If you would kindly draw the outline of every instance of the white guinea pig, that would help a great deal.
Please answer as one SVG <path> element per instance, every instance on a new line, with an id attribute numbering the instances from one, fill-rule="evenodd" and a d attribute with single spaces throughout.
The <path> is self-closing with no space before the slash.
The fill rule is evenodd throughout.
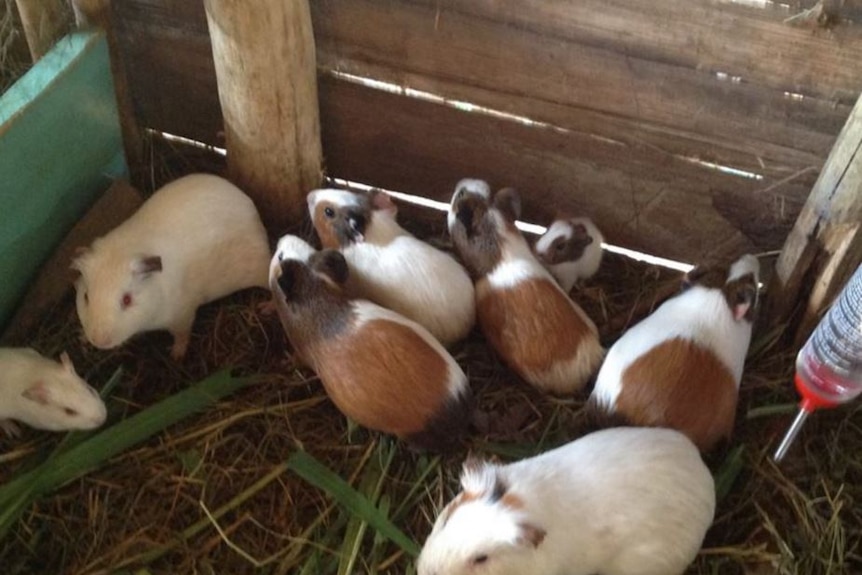
<path id="1" fill-rule="evenodd" d="M 602 260 L 602 244 L 604 239 L 600 231 L 589 218 L 577 217 L 557 219 L 537 241 L 534 246 L 535 254 L 557 280 L 565 292 L 569 292 L 577 281 L 591 277 L 597 272 Z"/>
<path id="2" fill-rule="evenodd" d="M 484 335 L 502 359 L 525 380 L 542 390 L 558 394 L 572 393 L 581 389 L 598 367 L 604 352 L 599 342 L 596 326 L 577 304 L 571 300 L 541 263 L 536 258 L 514 222 L 520 213 L 520 198 L 512 188 L 501 190 L 492 198 L 487 184 L 480 180 L 463 180 L 456 186 L 448 217 L 449 231 L 455 247 L 476 282 L 477 316 Z"/>
<path id="3" fill-rule="evenodd" d="M 714 516 L 715 500 L 714 481 L 696 449 L 686 437 L 671 429 L 617 428 L 599 431 L 538 456 L 502 466 L 467 460 L 461 477 L 462 491 L 440 513 L 418 559 L 418 575 L 680 575 L 695 558 Z"/>
<path id="4" fill-rule="evenodd" d="M 346 415 L 363 426 L 398 436 L 419 449 L 447 450 L 457 444 L 467 427 L 471 405 L 471 393 L 466 376 L 452 357 L 425 328 L 397 313 L 366 300 L 349 299 L 341 289 L 349 273 L 344 256 L 335 250 L 327 249 L 309 256 L 300 242 L 290 238 L 274 256 L 271 266 L 271 291 L 284 329 L 298 356 L 316 372 L 333 403 Z"/>
<path id="5" fill-rule="evenodd" d="M 381 191 L 362 193 L 331 189 L 313 190 L 308 196 L 308 209 L 316 231 L 324 248 L 340 249 L 351 268 L 346 289 L 351 296 L 365 298 L 399 313 L 423 326 L 446 347 L 466 337 L 475 322 L 475 300 L 472 282 L 463 267 L 451 256 L 419 240 L 400 227 L 396 220 L 397 209 L 389 196 Z"/>
<path id="6" fill-rule="evenodd" d="M 178 360 L 185 354 L 197 308 L 201 305 L 248 287 L 267 287 L 267 270 L 270 254 L 266 233 L 253 202 L 238 188 L 223 178 L 206 174 L 194 174 L 175 180 L 155 192 L 132 217 L 103 237 L 98 239 L 73 262 L 72 267 L 82 273 L 76 284 L 78 314 L 88 340 L 99 349 L 110 349 L 118 346 L 137 333 L 163 329 L 170 331 L 174 338 L 171 355 Z"/>
<path id="7" fill-rule="evenodd" d="M 12 419 L 38 429 L 57 431 L 95 428 L 103 424 L 106 418 L 106 408 L 98 393 L 76 374 L 71 361 L 65 351 L 61 356 L 61 364 L 46 358 L 30 348 L 0 348 L 0 427 L 10 435 L 18 435 L 18 430 Z"/>
<path id="8" fill-rule="evenodd" d="M 686 275 L 686 290 L 665 302 L 649 316 L 631 328 L 611 347 L 599 372 L 589 405 L 600 413 L 608 413 L 633 425 L 671 427 L 686 433 L 702 451 L 708 451 L 721 440 L 729 438 L 733 428 L 739 387 L 752 330 L 752 323 L 757 302 L 759 263 L 755 257 L 746 254 L 728 267 L 697 267 Z"/>

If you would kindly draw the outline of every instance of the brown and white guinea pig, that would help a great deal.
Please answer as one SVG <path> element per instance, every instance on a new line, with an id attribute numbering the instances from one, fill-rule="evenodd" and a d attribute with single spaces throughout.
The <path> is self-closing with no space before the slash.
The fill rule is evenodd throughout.
<path id="1" fill-rule="evenodd" d="M 132 217 L 87 248 L 71 265 L 82 273 L 76 284 L 78 314 L 88 340 L 99 349 L 115 348 L 139 332 L 166 329 L 174 336 L 172 356 L 177 359 L 185 355 L 197 307 L 242 289 L 254 286 L 267 287 L 267 270 L 270 254 L 266 233 L 252 200 L 230 182 L 214 175 L 194 174 L 178 179 L 157 190 Z"/>
<path id="2" fill-rule="evenodd" d="M 611 347 L 601 368 L 589 404 L 601 414 L 611 414 L 633 425 L 670 427 L 682 431 L 704 452 L 731 435 L 734 422 L 738 392 L 752 331 L 752 324 L 757 302 L 759 263 L 753 255 L 744 255 L 728 267 L 697 267 L 687 274 L 683 292 L 665 302 L 649 316 L 631 328 Z"/>
<path id="3" fill-rule="evenodd" d="M 604 239 L 600 231 L 589 218 L 581 217 L 556 219 L 534 245 L 535 254 L 557 280 L 565 292 L 569 292 L 577 281 L 590 278 L 596 273 L 601 263 L 603 251 L 602 246 Z"/>
<path id="4" fill-rule="evenodd" d="M 351 296 L 365 298 L 399 313 L 423 326 L 446 347 L 466 337 L 475 322 L 475 300 L 472 282 L 463 267 L 451 256 L 417 239 L 401 227 L 396 220 L 397 208 L 388 195 L 381 191 L 361 193 L 332 189 L 313 190 L 307 197 L 310 216 L 324 248 L 340 249 L 350 267 L 350 276 L 346 289 Z"/>
<path id="5" fill-rule="evenodd" d="M 680 575 L 695 558 L 714 516 L 715 500 L 714 481 L 696 449 L 686 437 L 674 430 L 647 428 L 617 428 L 598 431 L 543 454 L 503 466 L 467 460 L 461 478 L 462 491 L 441 511 L 418 559 L 418 575 Z"/>
<path id="6" fill-rule="evenodd" d="M 10 435 L 19 435 L 14 420 L 38 429 L 56 431 L 93 429 L 103 424 L 106 418 L 106 407 L 98 393 L 76 374 L 73 364 L 65 352 L 61 356 L 61 364 L 44 357 L 31 348 L 0 348 L 0 427 Z"/>
<path id="7" fill-rule="evenodd" d="M 571 300 L 536 257 L 514 223 L 520 213 L 520 202 L 517 192 L 510 188 L 501 190 L 492 198 L 487 184 L 480 180 L 462 180 L 456 187 L 448 216 L 448 224 L 453 243 L 475 281 L 478 321 L 485 336 L 502 359 L 525 380 L 539 389 L 557 394 L 571 393 L 580 390 L 598 367 L 604 351 L 599 342 L 596 327 L 579 306 Z"/>
<path id="8" fill-rule="evenodd" d="M 365 300 L 348 298 L 341 289 L 348 276 L 348 266 L 343 254 L 331 249 L 309 254 L 300 240 L 286 242 L 283 237 L 271 265 L 271 289 L 283 327 L 298 356 L 316 372 L 333 403 L 347 416 L 365 427 L 395 435 L 417 448 L 444 451 L 454 447 L 460 439 L 470 419 L 471 393 L 466 376 L 452 357 L 432 335 L 420 325 L 395 312 Z"/>

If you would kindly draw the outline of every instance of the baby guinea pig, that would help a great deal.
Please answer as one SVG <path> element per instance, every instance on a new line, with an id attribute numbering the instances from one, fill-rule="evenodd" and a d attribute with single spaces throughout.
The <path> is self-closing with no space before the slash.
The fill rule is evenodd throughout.
<path id="1" fill-rule="evenodd" d="M 534 246 L 534 251 L 539 260 L 543 263 L 559 283 L 567 294 L 577 281 L 590 278 L 596 273 L 600 265 L 603 253 L 602 246 L 604 239 L 600 231 L 590 219 L 583 217 L 556 219 L 545 233 L 537 241 Z"/>
<path id="2" fill-rule="evenodd" d="M 572 393 L 582 389 L 601 361 L 604 351 L 599 342 L 596 327 L 579 306 L 571 300 L 536 257 L 514 223 L 520 214 L 520 198 L 512 188 L 501 190 L 492 198 L 487 184 L 480 180 L 463 180 L 456 186 L 448 216 L 449 231 L 454 245 L 475 281 L 478 321 L 485 336 L 502 360 L 525 380 L 539 389 L 557 394 Z"/>
<path id="3" fill-rule="evenodd" d="M 462 491 L 441 511 L 418 559 L 418 575 L 680 575 L 695 558 L 714 516 L 715 500 L 714 481 L 696 449 L 686 437 L 674 430 L 645 428 L 616 428 L 599 431 L 537 456 L 506 465 L 497 465 L 467 460 L 461 478 Z"/>
<path id="4" fill-rule="evenodd" d="M 271 271 L 271 290 L 284 329 L 298 356 L 316 372 L 333 403 L 346 415 L 363 426 L 395 435 L 416 448 L 445 451 L 457 445 L 470 419 L 471 395 L 466 376 L 452 357 L 433 336 L 421 326 L 397 313 L 365 300 L 352 300 L 342 293 L 341 287 L 347 279 L 348 267 L 343 255 L 334 250 L 324 250 L 306 257 L 304 248 L 291 240 L 296 251 L 284 250 L 274 256 Z"/>
<path id="5" fill-rule="evenodd" d="M 46 358 L 31 348 L 0 348 L 0 427 L 10 435 L 18 435 L 19 431 L 14 420 L 38 429 L 56 431 L 93 429 L 103 424 L 106 418 L 106 408 L 98 393 L 77 375 L 71 361 L 65 351 L 61 356 L 61 364 Z"/>
<path id="6" fill-rule="evenodd" d="M 323 247 L 340 249 L 351 271 L 345 291 L 351 296 L 365 298 L 399 313 L 423 326 L 446 347 L 466 337 L 475 322 L 475 300 L 472 282 L 463 267 L 451 256 L 417 239 L 401 227 L 396 220 L 397 208 L 385 192 L 374 190 L 368 193 L 357 193 L 343 190 L 324 189 L 312 191 L 307 197 L 310 216 Z"/>
<path id="7" fill-rule="evenodd" d="M 631 328 L 611 347 L 601 368 L 588 405 L 600 414 L 611 414 L 633 425 L 670 427 L 682 431 L 703 451 L 708 451 L 721 440 L 729 438 L 733 428 L 739 387 L 752 331 L 752 323 L 757 303 L 759 264 L 755 257 L 746 254 L 728 267 L 697 267 L 687 274 L 683 292 L 665 302 L 649 316 Z"/>
<path id="8" fill-rule="evenodd" d="M 77 281 L 77 310 L 87 339 L 99 349 L 116 348 L 138 332 L 166 329 L 175 337 L 171 353 L 176 360 L 185 355 L 197 307 L 252 285 L 267 288 L 267 267 L 270 255 L 266 233 L 253 202 L 238 188 L 223 178 L 206 174 L 194 174 L 175 180 L 155 192 L 132 217 L 84 250 L 71 266 L 82 274 Z"/>

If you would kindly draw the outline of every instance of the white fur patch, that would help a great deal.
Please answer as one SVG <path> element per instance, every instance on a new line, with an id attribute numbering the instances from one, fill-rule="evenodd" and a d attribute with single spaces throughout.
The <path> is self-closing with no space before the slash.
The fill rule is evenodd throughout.
<path id="1" fill-rule="evenodd" d="M 620 393 L 623 373 L 630 364 L 654 347 L 672 338 L 682 338 L 693 341 L 710 350 L 730 370 L 738 387 L 741 379 L 745 358 L 750 341 L 752 327 L 750 323 L 735 321 L 721 291 L 696 285 L 679 295 L 665 302 L 652 314 L 631 328 L 611 347 L 599 372 L 593 395 L 599 405 L 612 410 Z"/>
<path id="2" fill-rule="evenodd" d="M 553 241 L 560 237 L 567 239 L 571 238 L 573 231 L 571 223 L 564 220 L 555 220 L 547 230 L 545 234 L 540 237 L 536 244 L 536 250 L 541 253 L 547 252 L 550 248 Z"/>
<path id="3" fill-rule="evenodd" d="M 746 254 L 733 263 L 730 269 L 727 281 L 729 282 L 741 277 L 749 273 L 753 274 L 756 282 L 759 278 L 759 271 L 760 267 L 758 259 L 751 254 Z"/>
<path id="4" fill-rule="evenodd" d="M 313 215 L 317 204 L 322 201 L 329 202 L 337 206 L 341 206 L 354 205 L 359 203 L 359 198 L 356 193 L 350 191 L 327 188 L 310 191 L 307 197 L 309 212 Z"/>
<path id="5" fill-rule="evenodd" d="M 463 371 L 448 352 L 426 329 L 417 323 L 397 313 L 367 300 L 354 300 L 352 303 L 356 319 L 355 328 L 360 329 L 365 323 L 375 320 L 386 320 L 406 326 L 412 329 L 433 349 L 445 359 L 448 370 L 447 385 L 451 395 L 456 398 L 462 395 L 467 384 L 467 378 Z"/>

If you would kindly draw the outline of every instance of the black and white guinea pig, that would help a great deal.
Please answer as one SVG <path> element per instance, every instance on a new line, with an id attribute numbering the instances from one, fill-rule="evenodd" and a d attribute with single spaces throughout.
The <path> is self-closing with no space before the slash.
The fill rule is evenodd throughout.
<path id="1" fill-rule="evenodd" d="M 395 312 L 366 300 L 348 298 L 341 289 L 349 273 L 345 258 L 337 251 L 328 249 L 308 255 L 302 243 L 279 241 L 280 248 L 292 244 L 296 251 L 284 247 L 277 252 L 271 265 L 271 288 L 284 330 L 299 357 L 316 372 L 333 403 L 346 415 L 363 426 L 398 436 L 416 448 L 443 451 L 456 446 L 469 423 L 472 400 L 467 377 L 452 357 L 432 335 L 420 325 Z"/>
<path id="2" fill-rule="evenodd" d="M 92 429 L 102 425 L 106 418 L 106 407 L 98 393 L 78 376 L 68 355 L 64 352 L 59 363 L 44 357 L 31 348 L 0 348 L 0 427 L 10 435 L 16 435 L 20 432 L 14 422 L 20 422 L 37 429 L 59 431 Z"/>
<path id="3" fill-rule="evenodd" d="M 686 275 L 683 292 L 666 301 L 649 316 L 631 328 L 611 347 L 601 368 L 589 404 L 600 413 L 612 414 L 633 425 L 670 427 L 685 432 L 702 451 L 708 451 L 721 440 L 729 438 L 734 424 L 738 393 L 752 330 L 752 324 L 757 304 L 759 264 L 755 256 L 745 255 L 729 266 L 697 267 Z"/>
<path id="4" fill-rule="evenodd" d="M 556 219 L 534 245 L 534 252 L 538 258 L 558 281 L 565 292 L 569 292 L 577 281 L 590 278 L 598 271 L 602 260 L 604 237 L 590 218 L 580 217 Z"/>
<path id="5" fill-rule="evenodd" d="M 171 354 L 176 360 L 185 355 L 197 307 L 247 287 L 267 287 L 267 267 L 270 255 L 266 233 L 252 200 L 226 179 L 206 174 L 193 174 L 178 179 L 157 190 L 132 217 L 84 250 L 71 266 L 82 273 L 76 283 L 77 311 L 87 338 L 96 348 L 107 349 L 119 346 L 135 334 L 155 330 L 169 330 L 174 338 Z"/>
<path id="6" fill-rule="evenodd" d="M 680 575 L 695 558 L 714 516 L 715 494 L 713 479 L 692 442 L 674 430 L 646 428 L 615 428 L 591 433 L 563 446 L 537 456 L 506 465 L 467 460 L 461 478 L 462 490 L 440 513 L 418 559 L 418 575 Z"/>
<path id="7" fill-rule="evenodd" d="M 396 221 L 397 207 L 385 192 L 374 190 L 364 193 L 332 189 L 320 189 L 307 194 L 308 209 L 316 231 L 324 248 L 339 249 L 347 261 L 351 273 L 346 288 L 350 296 L 365 298 L 399 313 L 423 326 L 446 347 L 466 337 L 475 322 L 475 300 L 472 282 L 463 267 L 452 257 L 409 234 Z"/>
<path id="8" fill-rule="evenodd" d="M 481 180 L 467 179 L 458 183 L 453 196 L 448 217 L 449 232 L 455 247 L 475 281 L 478 321 L 485 336 L 502 360 L 525 380 L 541 390 L 558 394 L 568 394 L 582 389 L 601 361 L 604 351 L 599 342 L 596 326 L 577 304 L 572 301 L 546 269 L 536 258 L 515 223 L 520 214 L 520 199 L 516 191 L 510 188 L 501 190 L 492 197 L 487 183 Z"/>

